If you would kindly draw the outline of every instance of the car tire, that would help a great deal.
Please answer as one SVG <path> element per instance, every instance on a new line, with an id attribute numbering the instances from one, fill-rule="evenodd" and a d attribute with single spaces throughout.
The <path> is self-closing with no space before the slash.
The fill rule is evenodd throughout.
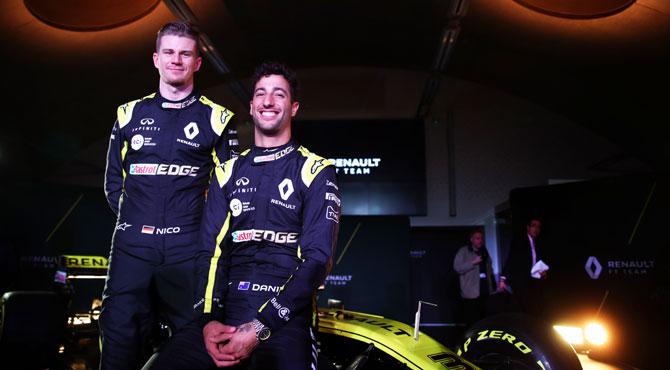
<path id="1" fill-rule="evenodd" d="M 573 348 L 548 324 L 527 315 L 514 313 L 505 313 L 486 318 L 476 323 L 466 330 L 462 344 L 457 349 L 458 354 L 483 369 L 524 369 L 547 370 L 582 370 L 581 364 Z"/>

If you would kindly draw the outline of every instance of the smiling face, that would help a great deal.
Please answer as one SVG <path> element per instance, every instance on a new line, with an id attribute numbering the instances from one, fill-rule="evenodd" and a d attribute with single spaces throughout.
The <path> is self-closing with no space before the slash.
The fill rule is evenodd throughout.
<path id="1" fill-rule="evenodd" d="M 165 35 L 161 37 L 157 52 L 153 54 L 154 65 L 159 71 L 161 83 L 177 88 L 185 86 L 193 85 L 193 76 L 195 72 L 199 70 L 202 60 L 197 51 L 197 42 L 191 38 L 174 35 Z"/>
<path id="2" fill-rule="evenodd" d="M 254 88 L 253 100 L 250 103 L 250 113 L 254 122 L 257 131 L 263 136 L 274 137 L 282 136 L 288 134 L 290 137 L 290 127 L 291 119 L 296 115 L 300 103 L 292 101 L 292 98 L 288 81 L 283 76 L 274 74 L 265 76 L 259 79 Z"/>

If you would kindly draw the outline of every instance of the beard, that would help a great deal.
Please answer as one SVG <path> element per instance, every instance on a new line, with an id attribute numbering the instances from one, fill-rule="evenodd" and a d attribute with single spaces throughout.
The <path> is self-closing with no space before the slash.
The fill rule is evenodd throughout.
<path id="1" fill-rule="evenodd" d="M 166 84 L 177 88 L 185 86 L 187 83 L 187 79 L 183 78 L 168 78 L 170 79 L 165 79 Z"/>
<path id="2" fill-rule="evenodd" d="M 161 78 L 165 84 L 169 85 L 173 87 L 178 88 L 188 85 L 189 81 L 193 81 L 188 77 L 190 76 L 183 75 L 175 76 L 168 73 L 166 73 L 161 75 Z"/>
<path id="3" fill-rule="evenodd" d="M 275 136 L 279 135 L 282 131 L 282 126 L 283 117 L 279 118 L 275 121 L 270 123 L 268 122 L 264 122 L 259 119 L 254 115 L 252 119 L 254 123 L 255 128 L 265 135 L 268 136 Z"/>

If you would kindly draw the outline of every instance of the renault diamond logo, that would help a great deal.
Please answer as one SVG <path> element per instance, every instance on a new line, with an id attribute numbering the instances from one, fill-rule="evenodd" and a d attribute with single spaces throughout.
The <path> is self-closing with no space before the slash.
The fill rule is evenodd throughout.
<path id="1" fill-rule="evenodd" d="M 291 180 L 287 178 L 285 178 L 278 186 L 279 191 L 282 199 L 286 201 L 294 191 L 293 185 Z"/>
<path id="2" fill-rule="evenodd" d="M 186 136 L 189 140 L 191 140 L 197 136 L 199 132 L 198 126 L 195 122 L 191 122 L 184 128 L 184 132 Z"/>
<path id="3" fill-rule="evenodd" d="M 598 279 L 602 271 L 602 267 L 596 257 L 592 256 L 590 256 L 587 260 L 585 264 L 585 269 L 587 273 L 590 277 L 592 279 Z"/>

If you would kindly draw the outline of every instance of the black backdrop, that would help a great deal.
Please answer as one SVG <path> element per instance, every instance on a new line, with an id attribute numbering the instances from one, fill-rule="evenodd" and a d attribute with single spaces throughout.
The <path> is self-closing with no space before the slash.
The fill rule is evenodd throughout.
<path id="1" fill-rule="evenodd" d="M 115 223 L 115 217 L 107 205 L 102 188 L 97 188 L 59 185 L 51 183 L 25 183 L 16 182 L 2 185 L 0 189 L 0 200 L 3 210 L 0 216 L 0 224 L 3 228 L 0 232 L 0 288 L 3 292 L 10 290 L 49 290 L 57 287 L 54 281 L 54 275 L 58 267 L 60 256 L 64 254 L 79 255 L 92 255 L 108 257 L 112 235 Z M 72 311 L 85 312 L 90 308 L 92 298 L 101 296 L 104 280 L 75 280 L 73 286 L 75 295 L 72 304 Z"/>
<path id="2" fill-rule="evenodd" d="M 319 306 L 325 306 L 329 298 L 341 300 L 346 309 L 381 315 L 406 323 L 411 323 L 413 319 L 412 305 L 408 298 L 410 294 L 410 284 L 409 273 L 410 261 L 408 257 L 410 244 L 409 221 L 408 217 L 371 217 L 344 216 L 340 220 L 340 232 L 332 270 L 326 282 L 325 290 L 319 294 Z"/>

